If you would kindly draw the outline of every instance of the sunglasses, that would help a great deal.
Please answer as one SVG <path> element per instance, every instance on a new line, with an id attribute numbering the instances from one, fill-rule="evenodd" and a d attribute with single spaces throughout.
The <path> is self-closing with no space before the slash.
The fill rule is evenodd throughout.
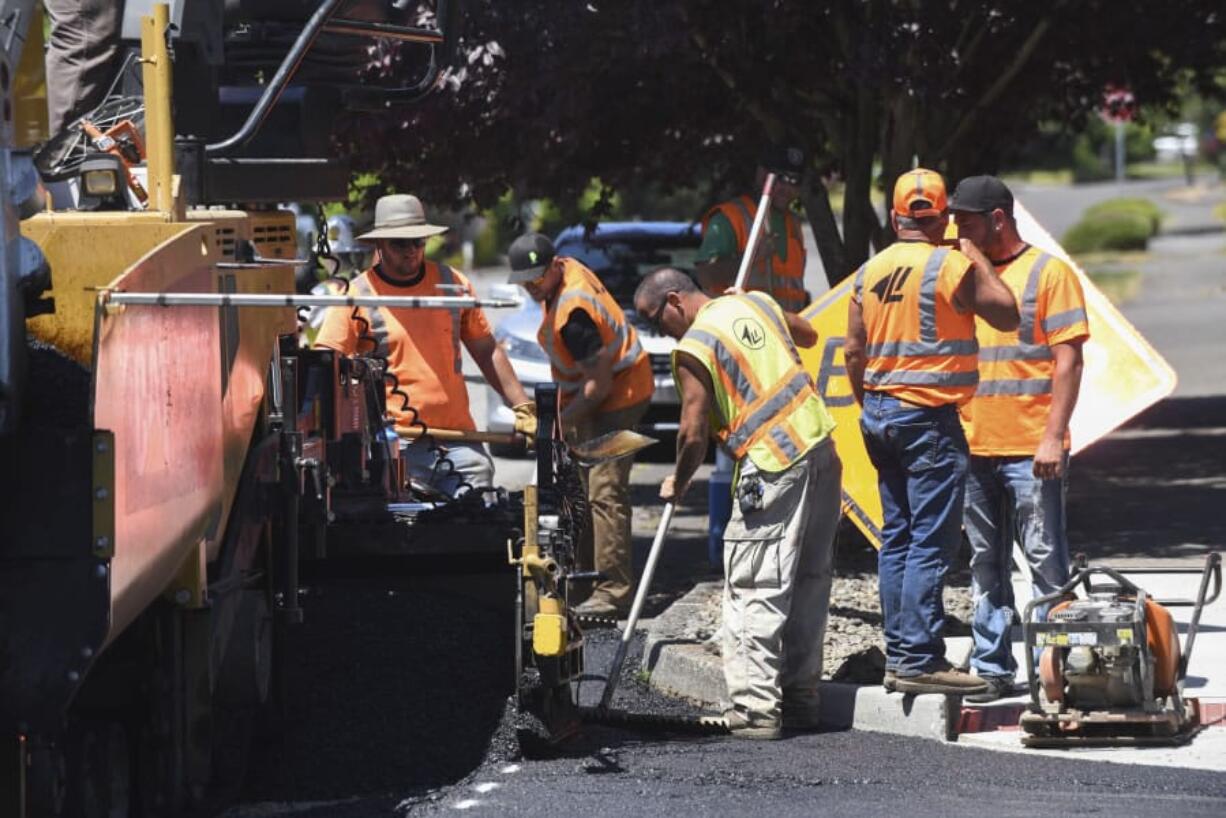
<path id="1" fill-rule="evenodd" d="M 387 239 L 389 245 L 400 251 L 404 251 L 410 249 L 418 249 L 423 248 L 426 244 L 426 238 L 418 238 L 406 239 L 401 238 L 397 239 Z"/>
<path id="2" fill-rule="evenodd" d="M 664 311 L 669 304 L 667 295 L 657 310 L 651 315 L 647 317 L 649 325 L 656 334 L 663 335 L 663 330 L 660 323 Z"/>

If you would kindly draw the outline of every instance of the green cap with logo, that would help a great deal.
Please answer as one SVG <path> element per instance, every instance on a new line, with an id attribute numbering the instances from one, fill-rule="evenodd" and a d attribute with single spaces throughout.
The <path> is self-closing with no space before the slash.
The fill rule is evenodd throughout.
<path id="1" fill-rule="evenodd" d="M 542 275 L 557 254 L 551 239 L 539 233 L 529 233 L 516 238 L 509 247 L 508 254 L 511 271 L 507 283 L 520 284 L 534 280 Z"/>

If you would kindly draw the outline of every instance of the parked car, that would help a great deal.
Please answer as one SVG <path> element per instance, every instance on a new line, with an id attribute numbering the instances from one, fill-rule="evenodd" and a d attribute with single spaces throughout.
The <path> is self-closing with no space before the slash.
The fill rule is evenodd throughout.
<path id="1" fill-rule="evenodd" d="M 579 260 L 595 273 L 625 311 L 627 318 L 637 329 L 641 342 L 649 356 L 655 381 L 655 388 L 648 411 L 639 427 L 645 434 L 674 434 L 678 427 L 679 399 L 671 373 L 670 354 L 675 345 L 674 339 L 656 333 L 633 309 L 633 295 L 642 276 L 661 266 L 692 268 L 701 239 L 700 225 L 687 222 L 608 222 L 599 224 L 590 233 L 582 226 L 567 227 L 556 236 L 555 244 L 558 254 Z M 537 384 L 552 381 L 548 357 L 536 339 L 543 312 L 541 306 L 513 287 L 524 302 L 522 306 L 503 320 L 495 330 L 495 337 L 503 346 L 519 379 L 530 393 Z M 492 431 L 510 431 L 513 427 L 513 414 L 490 388 L 488 398 L 487 428 Z M 498 286 L 498 295 L 510 294 Z"/>

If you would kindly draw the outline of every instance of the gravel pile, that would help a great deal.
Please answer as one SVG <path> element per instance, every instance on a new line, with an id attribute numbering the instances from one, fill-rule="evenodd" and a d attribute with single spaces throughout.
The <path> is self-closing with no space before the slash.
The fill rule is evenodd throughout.
<path id="1" fill-rule="evenodd" d="M 881 625 L 881 616 L 876 574 L 868 571 L 855 571 L 836 576 L 833 584 L 830 610 L 824 647 L 824 678 L 833 678 L 849 657 L 856 656 L 874 646 L 884 654 L 885 646 Z M 708 643 L 708 650 L 719 653 L 718 640 L 710 641 L 719 629 L 721 618 L 721 592 L 713 587 L 679 635 L 684 638 Z M 947 584 L 944 595 L 947 624 L 946 635 L 968 635 L 973 605 L 969 586 Z"/>

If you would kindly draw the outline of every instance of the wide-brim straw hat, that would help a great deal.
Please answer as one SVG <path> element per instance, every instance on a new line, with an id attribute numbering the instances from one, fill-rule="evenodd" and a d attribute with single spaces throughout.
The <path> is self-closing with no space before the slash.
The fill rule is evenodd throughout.
<path id="1" fill-rule="evenodd" d="M 431 224 L 427 221 L 423 205 L 417 197 L 405 194 L 396 194 L 381 197 L 376 201 L 374 226 L 371 230 L 357 237 L 361 241 L 369 241 L 379 239 L 409 239 L 424 238 L 445 233 L 449 229 L 443 226 Z"/>

